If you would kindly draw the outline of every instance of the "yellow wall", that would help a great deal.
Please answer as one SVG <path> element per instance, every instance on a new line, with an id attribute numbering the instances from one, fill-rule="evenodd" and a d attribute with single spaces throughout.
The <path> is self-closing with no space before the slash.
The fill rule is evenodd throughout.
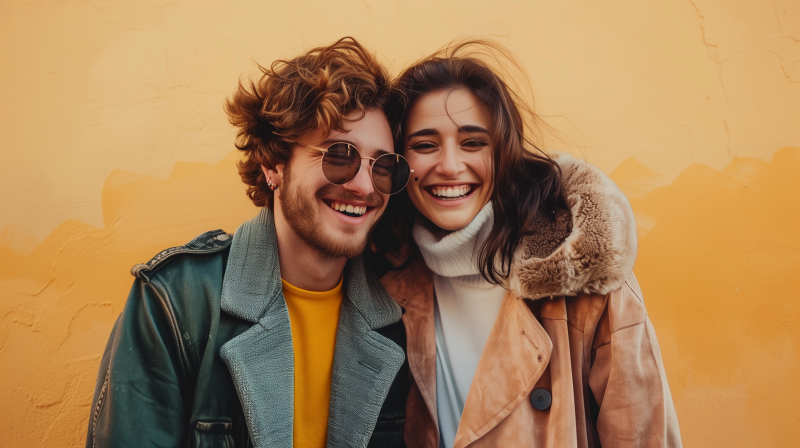
<path id="1" fill-rule="evenodd" d="M 640 231 L 640 254 L 635 268 L 659 337 L 686 447 L 800 447 L 800 292 L 800 62 L 800 3 L 796 0 L 514 1 L 502 0 L 421 1 L 109 0 L 3 0 L 0 4 L 0 366 L 0 446 L 79 446 L 83 441 L 99 357 L 132 281 L 127 269 L 165 248 L 183 243 L 202 231 L 219 228 L 231 231 L 257 212 L 245 197 L 234 168 L 233 134 L 220 105 L 241 74 L 253 73 L 253 59 L 264 64 L 350 33 L 375 48 L 394 71 L 459 35 L 489 36 L 511 47 L 530 73 L 540 113 L 579 146 L 564 149 L 585 156 L 612 176 L 632 199 Z"/>

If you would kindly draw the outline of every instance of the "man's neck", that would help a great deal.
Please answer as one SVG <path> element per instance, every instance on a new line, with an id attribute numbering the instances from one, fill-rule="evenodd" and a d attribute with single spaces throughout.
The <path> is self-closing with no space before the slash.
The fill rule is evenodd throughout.
<path id="1" fill-rule="evenodd" d="M 305 244 L 291 228 L 278 211 L 275 215 L 275 223 L 278 246 L 280 270 L 282 279 L 298 288 L 313 291 L 329 291 L 337 286 L 341 278 L 347 259 L 343 257 L 331 257 L 321 253 Z"/>

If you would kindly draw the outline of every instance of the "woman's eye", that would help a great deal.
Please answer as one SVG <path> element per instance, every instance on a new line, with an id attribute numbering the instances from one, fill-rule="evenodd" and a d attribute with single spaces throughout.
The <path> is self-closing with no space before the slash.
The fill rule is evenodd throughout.
<path id="1" fill-rule="evenodd" d="M 426 152 L 434 150 L 434 149 L 438 148 L 438 146 L 430 142 L 420 142 L 409 146 L 409 149 L 420 152 Z"/>
<path id="2" fill-rule="evenodd" d="M 488 146 L 488 142 L 482 141 L 484 140 L 478 140 L 474 139 L 472 140 L 468 140 L 462 143 L 462 146 L 471 149 L 481 149 L 487 146 Z"/>

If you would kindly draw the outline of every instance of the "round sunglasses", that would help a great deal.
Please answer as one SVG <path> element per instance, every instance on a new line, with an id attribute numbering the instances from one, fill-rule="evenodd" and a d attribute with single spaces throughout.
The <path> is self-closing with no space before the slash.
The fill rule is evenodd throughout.
<path id="1" fill-rule="evenodd" d="M 392 195 L 400 192 L 407 184 L 413 171 L 405 158 L 401 155 L 393 153 L 387 153 L 375 158 L 363 157 L 354 145 L 344 142 L 336 142 L 325 148 L 302 144 L 302 146 L 319 151 L 323 153 L 321 164 L 323 173 L 329 182 L 336 185 L 343 185 L 352 180 L 360 170 L 362 159 L 367 159 L 371 161 L 370 176 L 375 189 L 384 194 Z"/>

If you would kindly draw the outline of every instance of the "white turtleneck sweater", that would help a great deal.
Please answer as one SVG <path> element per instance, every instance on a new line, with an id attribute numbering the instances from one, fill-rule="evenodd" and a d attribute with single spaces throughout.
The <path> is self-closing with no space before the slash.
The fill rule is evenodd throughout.
<path id="1" fill-rule="evenodd" d="M 433 232 L 419 221 L 414 226 L 413 235 L 427 265 L 434 273 L 434 289 L 436 301 L 435 321 L 437 357 L 437 408 L 442 448 L 449 448 L 453 446 L 464 405 L 480 358 L 507 291 L 502 286 L 489 284 L 481 275 L 477 263 L 480 249 L 493 226 L 493 210 L 491 202 L 485 205 L 472 222 L 462 229 L 447 233 L 440 230 Z"/>

